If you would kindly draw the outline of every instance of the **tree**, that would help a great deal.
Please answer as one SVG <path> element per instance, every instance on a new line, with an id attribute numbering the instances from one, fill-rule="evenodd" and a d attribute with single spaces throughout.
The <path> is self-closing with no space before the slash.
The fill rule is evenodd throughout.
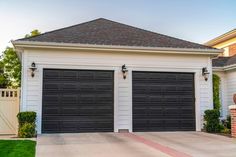
<path id="1" fill-rule="evenodd" d="M 26 34 L 25 37 L 26 38 L 33 37 L 38 35 L 42 33 L 38 31 L 40 30 L 34 29 L 36 30 L 31 31 L 30 34 Z"/>
<path id="2" fill-rule="evenodd" d="M 0 62 L 0 88 L 6 88 L 9 83 L 9 79 L 8 81 L 6 74 L 4 72 L 4 66 L 2 62 Z"/>
<path id="3" fill-rule="evenodd" d="M 15 50 L 11 47 L 7 47 L 3 53 L 0 60 L 0 88 L 13 87 L 20 87 L 21 73 L 21 66 L 20 61 Z M 31 32 L 31 33 L 24 36 L 27 37 L 32 37 L 40 34 L 40 32 L 36 29 L 32 31 Z"/>
<path id="4" fill-rule="evenodd" d="M 7 82 L 7 86 L 15 87 L 19 87 L 20 86 L 21 72 L 21 66 L 20 61 L 17 55 L 15 50 L 13 48 L 9 47 L 7 47 L 5 51 L 3 52 L 2 61 L 1 59 L 1 64 L 3 64 L 3 69 L 4 75 L 8 78 L 5 80 L 9 80 Z"/>

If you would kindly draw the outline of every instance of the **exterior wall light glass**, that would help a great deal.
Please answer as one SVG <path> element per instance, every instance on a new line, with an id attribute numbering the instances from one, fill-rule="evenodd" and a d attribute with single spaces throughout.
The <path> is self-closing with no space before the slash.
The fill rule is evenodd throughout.
<path id="1" fill-rule="evenodd" d="M 209 77 L 210 72 L 208 71 L 207 67 L 203 67 L 205 68 L 202 68 L 202 76 L 204 77 L 205 81 L 207 81 Z"/>
<path id="2" fill-rule="evenodd" d="M 35 75 L 35 70 L 37 69 L 36 66 L 35 62 L 33 62 L 32 61 L 31 66 L 29 69 L 31 70 L 31 77 L 34 77 Z"/>
<path id="3" fill-rule="evenodd" d="M 122 65 L 122 68 L 123 78 L 126 79 L 128 70 L 127 69 L 126 65 L 124 65 L 126 64 Z"/>

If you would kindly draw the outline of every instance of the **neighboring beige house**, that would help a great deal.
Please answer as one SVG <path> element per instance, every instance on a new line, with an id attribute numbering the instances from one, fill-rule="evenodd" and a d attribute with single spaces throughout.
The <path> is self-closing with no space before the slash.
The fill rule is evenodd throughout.
<path id="1" fill-rule="evenodd" d="M 212 91 L 212 58 L 218 56 L 222 51 L 208 46 L 202 45 L 141 29 L 105 19 L 99 19 L 45 33 L 38 36 L 12 41 L 21 59 L 22 65 L 22 88 L 21 111 L 33 111 L 37 112 L 37 129 L 38 133 L 98 132 L 139 131 L 201 131 L 203 120 L 204 111 L 213 108 Z"/>
<path id="2" fill-rule="evenodd" d="M 212 65 L 213 67 L 213 73 L 218 75 L 221 79 L 221 83 L 220 90 L 221 88 L 220 94 L 221 98 L 222 110 L 222 117 L 225 118 L 228 114 L 228 106 L 233 104 L 233 100 L 232 98 L 234 93 L 236 93 L 236 29 L 233 30 L 226 33 L 207 42 L 205 45 L 224 50 L 224 52 L 220 54 L 217 58 L 213 59 Z"/>

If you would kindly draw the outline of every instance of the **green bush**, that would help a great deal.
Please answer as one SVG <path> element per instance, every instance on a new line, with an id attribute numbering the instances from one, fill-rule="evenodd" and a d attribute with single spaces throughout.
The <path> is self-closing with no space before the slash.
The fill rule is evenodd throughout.
<path id="1" fill-rule="evenodd" d="M 205 122 L 204 126 L 207 132 L 216 133 L 220 132 L 222 128 L 220 124 L 220 119 L 219 121 L 220 113 L 217 109 L 212 109 L 214 110 L 206 110 L 205 113 L 204 118 Z"/>
<path id="2" fill-rule="evenodd" d="M 223 127 L 225 128 L 221 130 L 221 133 L 227 134 L 231 134 L 231 130 L 227 128 Z"/>
<path id="3" fill-rule="evenodd" d="M 36 127 L 34 123 L 24 123 L 19 129 L 18 135 L 20 136 L 18 137 L 25 138 L 30 138 L 35 136 L 36 134 L 35 127 Z"/>
<path id="4" fill-rule="evenodd" d="M 231 116 L 227 116 L 226 125 L 227 128 L 230 129 L 231 129 Z"/>
<path id="5" fill-rule="evenodd" d="M 25 123 L 35 123 L 36 117 L 36 113 L 34 112 L 21 112 L 17 114 L 18 121 L 20 126 L 24 124 Z"/>
<path id="6" fill-rule="evenodd" d="M 34 112 L 19 112 L 17 116 L 19 124 L 18 136 L 23 138 L 27 138 L 34 137 L 36 134 L 36 129 L 35 131 L 36 126 L 35 123 L 36 117 L 36 113 Z"/>

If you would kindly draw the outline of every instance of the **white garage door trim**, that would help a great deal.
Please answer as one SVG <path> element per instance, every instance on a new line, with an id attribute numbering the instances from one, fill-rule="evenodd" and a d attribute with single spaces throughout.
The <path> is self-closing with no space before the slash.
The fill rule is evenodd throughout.
<path id="1" fill-rule="evenodd" d="M 200 83 L 199 79 L 201 71 L 200 71 L 197 69 L 191 69 L 173 68 L 157 68 L 151 67 L 153 68 L 147 67 L 149 68 L 137 67 L 131 67 L 133 68 L 129 68 L 129 82 L 131 82 L 130 85 L 130 98 L 132 103 L 132 71 L 141 71 L 164 72 L 179 72 L 194 73 L 194 79 L 195 97 L 195 109 L 196 127 L 196 131 L 201 131 L 201 121 L 200 101 L 200 97 L 199 93 L 200 91 L 199 89 Z M 132 118 L 133 113 L 132 113 L 132 109 L 130 110 L 131 112 L 130 114 L 131 118 L 131 125 L 129 129 L 131 133 L 132 132 L 133 132 Z M 132 105 L 131 106 L 132 108 Z"/>
<path id="2" fill-rule="evenodd" d="M 119 67 L 106 67 L 82 66 L 70 66 L 60 65 L 62 66 L 56 65 L 42 65 L 38 64 L 38 74 L 40 77 L 40 99 L 40 104 L 38 107 L 39 114 L 37 118 L 38 122 L 38 134 L 41 134 L 42 128 L 42 99 L 43 95 L 42 91 L 43 85 L 43 77 L 42 72 L 43 74 L 43 69 L 48 69 L 46 68 L 55 69 L 70 69 L 93 70 L 113 70 L 114 72 L 114 132 L 118 132 L 117 123 L 118 104 L 118 87 L 117 89 L 118 83 L 118 75 Z"/>

